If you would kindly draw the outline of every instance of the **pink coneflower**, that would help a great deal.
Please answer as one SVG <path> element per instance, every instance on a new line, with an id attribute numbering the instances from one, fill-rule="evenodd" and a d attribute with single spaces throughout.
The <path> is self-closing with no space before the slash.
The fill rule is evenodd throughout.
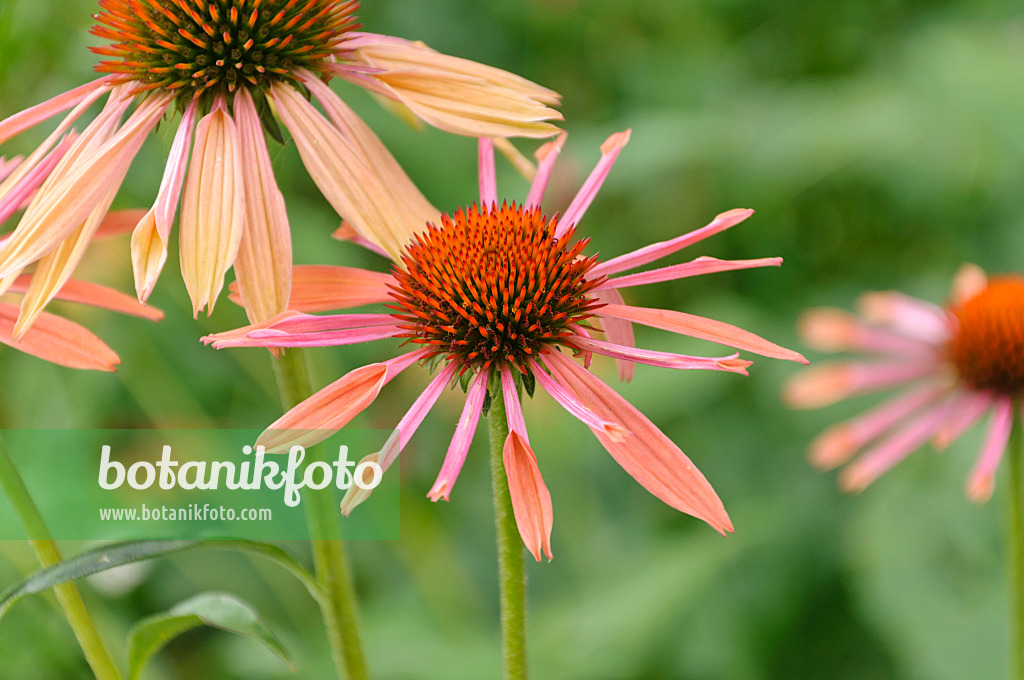
<path id="1" fill-rule="evenodd" d="M 576 238 L 576 227 L 629 137 L 629 131 L 611 136 L 602 147 L 602 159 L 561 217 L 545 217 L 538 206 L 565 135 L 539 149 L 537 174 L 524 204 L 497 203 L 492 141 L 480 141 L 480 204 L 460 209 L 413 237 L 389 276 L 342 268 L 320 283 L 311 276 L 297 286 L 294 309 L 269 322 L 205 338 L 219 348 L 237 346 L 290 347 L 340 345 L 394 337 L 403 338 L 415 348 L 390 360 L 356 369 L 292 409 L 270 427 L 260 440 L 270 450 L 294 441 L 294 430 L 337 431 L 368 406 L 387 382 L 416 362 L 438 367 L 433 379 L 408 411 L 383 449 L 372 457 L 385 469 L 394 461 L 443 391 L 459 381 L 467 391 L 465 406 L 438 477 L 427 496 L 433 500 L 448 499 L 463 464 L 488 394 L 502 394 L 510 434 L 504 444 L 504 464 L 519 532 L 534 558 L 551 554 L 552 504 L 528 435 L 520 404 L 520 384 L 530 393 L 536 384 L 591 430 L 616 461 L 645 488 L 671 506 L 703 520 L 723 534 L 734 528 L 717 494 L 687 456 L 652 423 L 587 368 L 594 353 L 612 357 L 631 367 L 635 362 L 671 368 L 699 368 L 745 374 L 749 362 L 732 355 L 707 359 L 633 347 L 632 321 L 777 358 L 803 361 L 801 356 L 731 325 L 681 312 L 624 305 L 619 292 L 622 288 L 714 272 L 780 265 L 779 257 L 734 262 L 702 257 L 687 263 L 621 276 L 614 275 L 653 262 L 745 220 L 753 211 L 734 210 L 721 214 L 703 228 L 604 262 L 584 254 L 590 240 Z M 341 281 L 362 283 L 358 302 L 389 302 L 390 313 L 315 316 L 302 312 L 354 304 L 350 290 L 332 287 Z M 341 503 L 346 515 L 363 497 L 354 492 Z M 583 366 L 570 356 L 583 357 Z"/>
<path id="2" fill-rule="evenodd" d="M 561 116 L 548 106 L 559 102 L 556 93 L 503 71 L 435 52 L 420 43 L 355 31 L 357 2 L 330 0 L 101 0 L 94 34 L 111 42 L 93 51 L 110 58 L 96 67 L 104 76 L 0 122 L 0 143 L 69 108 L 71 112 L 25 164 L 27 173 L 40 165 L 86 108 L 106 96 L 104 109 L 72 143 L 41 188 L 0 255 L 0 277 L 10 277 L 37 260 L 48 258 L 69 273 L 114 197 L 144 139 L 164 116 L 182 114 L 154 205 L 136 227 L 131 243 L 138 298 L 147 299 L 166 260 L 168 243 L 180 200 L 180 263 L 195 314 L 214 305 L 228 269 L 233 266 L 250 321 L 264 320 L 286 309 L 291 277 L 291 248 L 287 213 L 272 171 L 265 134 L 280 138 L 279 122 L 290 132 L 308 171 L 329 202 L 359 235 L 395 256 L 410 237 L 412 228 L 438 216 L 380 141 L 325 82 L 336 75 L 390 99 L 441 129 L 467 135 L 546 137 L 558 131 L 549 121 Z M 18 333 L 25 331 L 36 308 L 24 308 Z M 0 212 L 14 199 L 0 190 Z M 309 99 L 318 101 L 326 115 L 317 110 Z"/>
<path id="3" fill-rule="evenodd" d="M 82 326 L 56 315 L 45 312 L 36 313 L 34 326 L 27 332 L 19 334 L 14 331 L 21 307 L 10 300 L 20 296 L 25 300 L 32 300 L 42 288 L 40 284 L 53 275 L 52 271 L 40 266 L 33 274 L 26 274 L 0 279 L 0 342 L 11 347 L 55 364 L 72 368 L 113 371 L 120 362 L 115 352 L 99 338 Z M 59 300 L 81 303 L 156 321 L 164 316 L 159 310 L 142 304 L 131 296 L 99 284 L 72 279 L 63 279 L 50 295 Z M 14 178 L 14 193 L 27 199 L 45 178 L 45 172 L 17 173 L 22 159 L 6 160 L 0 156 L 0 187 L 4 186 L 3 181 Z M 110 213 L 96 228 L 96 238 L 127 232 L 140 215 L 135 211 Z M 11 214 L 0 212 L 0 224 Z"/>
<path id="4" fill-rule="evenodd" d="M 840 482 L 845 490 L 860 491 L 930 439 L 939 448 L 945 447 L 987 414 L 991 414 L 984 446 L 967 482 L 967 493 L 974 501 L 985 502 L 992 494 L 995 472 L 1004 453 L 1012 427 L 1014 403 L 1024 392 L 1024 278 L 1016 275 L 989 278 L 976 266 L 966 264 L 955 278 L 950 302 L 946 309 L 894 292 L 869 293 L 860 300 L 861 318 L 836 309 L 811 309 L 802 320 L 802 334 L 810 345 L 824 352 L 857 351 L 871 354 L 867 361 L 840 361 L 807 369 L 788 383 L 786 399 L 797 408 L 815 408 L 828 405 L 853 395 L 903 385 L 908 389 L 865 414 L 826 430 L 810 447 L 813 463 L 827 469 L 846 463 L 860 451 L 868 449 L 842 471 Z"/>

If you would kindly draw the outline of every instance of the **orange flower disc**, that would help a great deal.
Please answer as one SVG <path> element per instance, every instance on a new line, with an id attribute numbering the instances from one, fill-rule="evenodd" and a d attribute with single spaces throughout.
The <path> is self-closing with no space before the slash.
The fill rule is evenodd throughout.
<path id="1" fill-rule="evenodd" d="M 958 307 L 951 309 L 959 324 L 948 346 L 949 357 L 961 379 L 973 389 L 993 391 L 1000 394 L 1019 396 L 1024 393 L 1024 278 L 1016 275 L 991 279 L 984 290 Z"/>

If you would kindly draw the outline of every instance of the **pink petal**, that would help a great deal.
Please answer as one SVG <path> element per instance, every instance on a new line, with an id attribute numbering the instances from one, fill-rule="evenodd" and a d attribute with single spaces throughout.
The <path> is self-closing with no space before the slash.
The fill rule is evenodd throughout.
<path id="1" fill-rule="evenodd" d="M 528 446 L 529 442 L 525 421 L 521 407 L 514 379 L 508 366 L 503 364 L 500 370 L 500 374 L 508 427 L 510 431 L 518 432 Z"/>
<path id="2" fill-rule="evenodd" d="M 667 256 L 695 243 L 727 229 L 747 219 L 755 211 L 748 209 L 734 209 L 718 215 L 706 226 L 670 240 L 653 244 L 598 264 L 589 273 L 593 277 L 612 274 L 637 267 Z"/>
<path id="3" fill-rule="evenodd" d="M 929 410 L 902 429 L 864 454 L 844 470 L 840 476 L 840 486 L 847 491 L 862 491 L 880 476 L 909 455 L 922 445 L 932 436 L 955 409 L 960 406 L 960 401 L 954 400 Z"/>
<path id="4" fill-rule="evenodd" d="M 568 207 L 558 223 L 556 230 L 556 236 L 562 236 L 571 225 L 577 225 L 596 196 L 623 147 L 628 143 L 632 131 L 628 129 L 611 135 L 601 146 L 602 155 L 600 160 Z"/>
<path id="5" fill-rule="evenodd" d="M 11 138 L 61 112 L 87 101 L 91 102 L 110 89 L 113 76 L 105 76 L 96 80 L 63 93 L 47 101 L 20 112 L 0 121 L 0 144 Z"/>
<path id="6" fill-rule="evenodd" d="M 599 417 L 571 393 L 551 378 L 539 363 L 530 359 L 530 367 L 537 381 L 545 391 L 569 413 L 593 429 L 602 431 L 613 443 L 620 443 L 630 434 L 627 430 L 617 423 Z"/>
<path id="7" fill-rule="evenodd" d="M 749 260 L 720 260 L 710 257 L 700 257 L 690 262 L 661 268 L 653 270 L 610 279 L 599 285 L 596 289 L 613 288 L 619 289 L 628 287 L 648 284 L 707 274 L 771 266 L 780 267 L 783 259 L 779 257 L 764 258 Z"/>
<path id="8" fill-rule="evenodd" d="M 774 358 L 789 360 L 807 364 L 807 360 L 800 354 L 779 346 L 740 328 L 718 321 L 673 310 L 654 309 L 615 304 L 610 304 L 597 310 L 598 316 L 618 318 L 714 342 Z"/>
<path id="9" fill-rule="evenodd" d="M 600 323 L 608 340 L 617 345 L 628 347 L 635 347 L 635 337 L 632 323 L 623 320 L 610 317 L 600 319 Z M 595 292 L 596 299 L 603 304 L 613 304 L 624 305 L 624 300 L 621 293 L 614 289 L 602 289 Z M 630 382 L 634 376 L 636 366 L 634 362 L 616 359 L 616 363 L 620 380 L 624 382 Z"/>
<path id="10" fill-rule="evenodd" d="M 850 396 L 882 389 L 934 374 L 936 370 L 935 363 L 919 362 L 879 362 L 869 363 L 849 361 L 836 361 L 815 366 L 800 372 L 787 383 L 784 389 L 783 398 L 790 407 L 805 409 L 818 408 L 830 405 Z"/>
<path id="11" fill-rule="evenodd" d="M 937 356 L 938 348 L 933 344 L 912 337 L 866 325 L 857 317 L 843 310 L 831 308 L 818 308 L 809 310 L 802 315 L 799 324 L 801 337 L 814 349 L 824 352 L 838 352 L 854 350 L 887 354 L 905 355 L 909 357 L 919 357 Z"/>
<path id="12" fill-rule="evenodd" d="M 483 403 L 486 395 L 489 371 L 483 369 L 475 377 L 469 389 L 464 407 L 437 479 L 427 495 L 433 503 L 443 498 L 447 502 L 466 458 L 481 415 Z"/>
<path id="13" fill-rule="evenodd" d="M 495 165 L 493 140 L 487 137 L 480 137 L 478 141 L 478 159 L 479 177 L 480 205 L 483 210 L 497 203 Z"/>
<path id="14" fill-rule="evenodd" d="M 291 313 L 276 315 L 269 325 L 260 325 L 260 329 L 276 330 L 291 333 L 313 333 L 348 329 L 386 326 L 395 324 L 396 320 L 390 314 L 380 314 L 374 313 L 358 314 L 316 315 L 289 312 Z"/>
<path id="15" fill-rule="evenodd" d="M 863 295 L 858 301 L 858 308 L 861 314 L 872 323 L 883 324 L 894 330 L 931 344 L 937 345 L 945 342 L 950 333 L 950 319 L 943 309 L 930 303 L 896 292 L 874 292 Z"/>
<path id="16" fill-rule="evenodd" d="M 0 342 L 16 349 L 52 363 L 70 368 L 107 371 L 114 371 L 120 361 L 116 354 L 101 340 L 89 331 L 75 323 L 49 313 L 42 313 L 31 330 L 19 342 L 13 339 L 15 321 L 20 311 L 16 306 L 0 302 Z"/>
<path id="17" fill-rule="evenodd" d="M 823 469 L 831 469 L 846 462 L 859 450 L 919 409 L 936 401 L 945 391 L 945 386 L 940 384 L 930 384 L 920 388 L 900 394 L 877 407 L 851 420 L 832 426 L 816 438 L 810 445 L 810 456 L 812 464 Z"/>
<path id="18" fill-rule="evenodd" d="M 721 533 L 733 530 L 733 526 L 720 500 L 709 483 L 685 454 L 640 412 L 604 383 L 570 359 L 557 352 L 547 352 L 542 358 L 558 382 L 601 418 L 618 423 L 631 432 L 631 436 L 617 443 L 600 430 L 591 428 L 595 435 L 620 466 L 648 491 L 672 507 L 702 520 Z"/>
<path id="19" fill-rule="evenodd" d="M 695 369 L 725 371 L 748 375 L 747 369 L 753 362 L 738 359 L 738 354 L 716 358 L 693 356 L 627 347 L 594 339 L 575 337 L 572 342 L 582 349 L 621 360 L 647 364 L 654 366 L 677 369 Z"/>
<path id="20" fill-rule="evenodd" d="M 69 136 L 63 138 L 53 150 L 48 154 L 36 165 L 30 168 L 26 165 L 26 172 L 20 174 L 16 177 L 12 177 L 12 184 L 9 189 L 5 187 L 0 190 L 0 223 L 4 222 L 16 212 L 23 207 L 26 202 L 55 168 L 72 143 L 73 138 Z"/>
<path id="21" fill-rule="evenodd" d="M 408 353 L 387 361 L 361 367 L 352 371 L 319 391 L 291 409 L 266 429 L 257 440 L 257 444 L 265 447 L 268 452 L 287 452 L 292 445 L 312 446 L 331 436 L 346 425 L 374 401 L 383 387 L 397 375 L 428 353 L 423 350 Z"/>
<path id="22" fill-rule="evenodd" d="M 535 153 L 538 163 L 536 174 L 533 180 L 523 207 L 528 210 L 540 206 L 554 165 L 567 139 L 567 133 L 563 132 L 554 140 L 543 144 Z"/>
<path id="23" fill-rule="evenodd" d="M 1008 443 L 1013 424 L 1013 401 L 1009 398 L 1000 398 L 995 400 L 993 415 L 982 451 L 970 475 L 966 491 L 974 502 L 984 503 L 991 497 L 994 485 L 994 476 Z M 1012 483 L 1019 483 L 1019 480 L 1011 480 Z"/>
<path id="24" fill-rule="evenodd" d="M 442 393 L 451 383 L 458 369 L 456 363 L 451 363 L 436 375 L 415 401 L 396 427 L 399 433 L 398 446 L 387 449 L 380 462 L 382 469 L 387 470 L 408 443 L 411 438 Z"/>
<path id="25" fill-rule="evenodd" d="M 938 430 L 932 443 L 935 448 L 940 451 L 944 449 L 961 436 L 966 430 L 972 426 L 992 407 L 994 402 L 993 395 L 986 392 L 971 392 L 963 394 L 963 403 Z"/>
<path id="26" fill-rule="evenodd" d="M 319 312 L 344 309 L 374 303 L 392 302 L 388 286 L 395 284 L 394 277 L 388 274 L 350 267 L 319 265 L 300 265 L 293 268 L 291 294 L 288 309 L 304 312 Z M 233 291 L 231 300 L 239 302 L 237 293 Z"/>
<path id="27" fill-rule="evenodd" d="M 404 331 L 396 326 L 389 326 L 364 327 L 315 333 L 291 333 L 268 328 L 250 332 L 244 340 L 232 341 L 221 341 L 214 343 L 215 348 L 220 349 L 230 347 L 312 347 L 349 345 L 380 340 L 401 335 Z"/>
<path id="28" fill-rule="evenodd" d="M 519 532 L 527 548 L 537 561 L 541 561 L 541 551 L 549 560 L 553 558 L 550 541 L 553 524 L 553 510 L 550 494 L 540 474 L 535 455 L 527 442 L 515 431 L 511 431 L 505 441 L 503 451 L 503 460 L 514 514 Z"/>

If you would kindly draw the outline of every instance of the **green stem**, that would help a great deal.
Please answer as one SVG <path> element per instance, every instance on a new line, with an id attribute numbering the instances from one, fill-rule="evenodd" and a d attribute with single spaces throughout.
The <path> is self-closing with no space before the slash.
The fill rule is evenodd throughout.
<path id="1" fill-rule="evenodd" d="M 354 590 L 342 542 L 338 540 L 311 540 L 316 578 L 323 591 L 321 607 L 331 649 L 339 677 L 351 680 L 367 680 L 369 676 L 362 647 L 355 602 Z M 305 354 L 301 349 L 281 350 L 281 357 L 273 362 L 279 390 L 284 407 L 289 409 L 313 394 Z M 306 519 L 311 536 L 338 535 L 339 509 L 327 494 L 307 494 L 305 505 Z"/>
<path id="2" fill-rule="evenodd" d="M 501 389 L 492 390 L 489 416 L 492 480 L 497 538 L 503 659 L 505 680 L 525 680 L 527 676 L 526 638 L 525 631 L 526 594 L 526 582 L 523 544 L 515 521 L 503 459 L 503 447 L 508 434 L 508 428 Z"/>
<path id="3" fill-rule="evenodd" d="M 1012 677 L 1016 680 L 1024 680 L 1024 496 L 1021 477 L 1024 442 L 1021 421 L 1015 417 L 1008 448 L 1009 463 L 1008 480 L 1010 487 L 1010 540 L 1012 555 L 1011 565 L 1014 588 L 1013 600 L 1014 614 L 1014 648 L 1012 666 Z M 1018 411 L 1016 403 L 1013 410 Z"/>
<path id="4" fill-rule="evenodd" d="M 4 444 L 0 440 L 0 483 L 41 565 L 46 568 L 62 562 L 62 557 Z M 74 583 L 67 583 L 54 587 L 55 594 L 91 669 L 97 680 L 120 680 L 120 676 L 107 651 L 79 592 Z"/>

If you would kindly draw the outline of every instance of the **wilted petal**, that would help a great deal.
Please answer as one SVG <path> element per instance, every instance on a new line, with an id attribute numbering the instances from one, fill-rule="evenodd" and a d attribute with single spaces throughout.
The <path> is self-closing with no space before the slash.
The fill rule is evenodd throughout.
<path id="1" fill-rule="evenodd" d="M 93 282 L 69 279 L 56 293 L 53 299 L 84 304 L 95 307 L 155 321 L 161 320 L 164 315 L 159 309 L 141 303 L 132 296 Z M 9 288 L 10 292 L 25 293 L 28 289 L 32 278 L 29 274 L 18 277 Z"/>
<path id="2" fill-rule="evenodd" d="M 13 339 L 14 325 L 20 310 L 16 306 L 0 302 L 0 342 L 49 362 L 69 368 L 109 371 L 113 371 L 120 362 L 117 356 L 103 341 L 81 326 L 65 319 L 45 312 L 40 315 L 32 329 L 19 342 Z"/>
<path id="3" fill-rule="evenodd" d="M 51 99 L 19 112 L 0 122 L 0 144 L 16 135 L 57 114 L 73 107 L 80 106 L 78 113 L 110 89 L 113 76 L 106 76 L 63 93 Z"/>
<path id="4" fill-rule="evenodd" d="M 640 412 L 595 376 L 558 352 L 554 351 L 543 354 L 543 360 L 557 381 L 600 417 L 620 424 L 633 434 L 618 443 L 599 429 L 591 428 L 597 438 L 619 464 L 648 491 L 672 507 L 702 520 L 721 533 L 734 530 L 732 524 L 720 500 L 709 483 L 684 453 Z"/>
<path id="5" fill-rule="evenodd" d="M 384 362 L 364 366 L 354 370 L 319 391 L 290 410 L 266 429 L 257 440 L 257 445 L 263 445 L 268 452 L 286 451 L 293 445 L 313 446 L 337 432 L 374 401 L 385 384 L 426 354 L 417 350 Z"/>
<path id="6" fill-rule="evenodd" d="M 503 459 L 514 515 L 519 532 L 527 548 L 537 561 L 541 561 L 541 552 L 549 559 L 553 558 L 550 543 L 553 520 L 553 510 L 550 494 L 540 474 L 535 455 L 526 441 L 516 431 L 511 431 L 505 441 L 503 449 Z"/>
<path id="7" fill-rule="evenodd" d="M 221 102 L 197 125 L 193 152 L 184 188 L 180 224 L 180 262 L 183 279 L 192 302 L 194 317 L 205 307 L 211 312 L 223 284 L 224 276 L 235 260 L 242 235 L 244 215 L 242 177 L 238 135 L 235 124 Z"/>
<path id="8" fill-rule="evenodd" d="M 612 317 L 642 324 L 718 343 L 770 357 L 794 361 L 807 364 L 807 360 L 800 354 L 777 345 L 743 329 L 718 321 L 673 310 L 654 309 L 615 304 L 609 304 L 596 311 L 598 315 L 604 317 Z"/>
<path id="9" fill-rule="evenodd" d="M 292 280 L 292 252 L 288 219 L 284 199 L 276 183 L 259 117 L 251 97 L 245 88 L 241 88 L 236 96 L 234 107 L 239 136 L 245 213 L 245 225 L 234 267 L 240 296 L 250 322 L 258 322 L 288 309 Z"/>

